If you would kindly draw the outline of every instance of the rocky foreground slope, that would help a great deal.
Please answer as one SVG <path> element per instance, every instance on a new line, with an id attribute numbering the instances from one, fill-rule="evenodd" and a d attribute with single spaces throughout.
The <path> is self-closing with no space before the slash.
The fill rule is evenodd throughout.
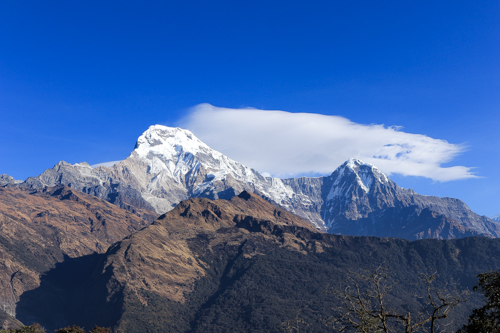
<path id="1" fill-rule="evenodd" d="M 461 200 L 420 195 L 409 189 L 404 189 L 398 186 L 374 166 L 355 159 L 348 160 L 329 176 L 313 178 L 308 177 L 285 179 L 265 177 L 258 172 L 212 149 L 186 130 L 157 125 L 151 127 L 139 137 L 134 150 L 128 158 L 109 167 L 100 166 L 94 169 L 86 163 L 72 165 L 62 161 L 38 176 L 26 180 L 22 185 L 35 189 L 62 184 L 96 196 L 129 210 L 150 221 L 158 214 L 168 212 L 183 200 L 195 197 L 204 197 L 212 199 L 229 198 L 245 190 L 256 193 L 272 203 L 302 217 L 319 229 L 338 234 L 388 236 L 409 239 L 435 238 L 446 239 L 480 235 L 500 237 L 500 223 L 474 213 Z"/>
<path id="2" fill-rule="evenodd" d="M 283 332 L 283 323 L 296 318 L 298 313 L 311 331 L 328 332 L 332 330 L 323 324 L 322 318 L 336 314 L 333 310 L 339 303 L 334 294 L 324 292 L 329 288 L 341 288 L 353 273 L 382 266 L 387 267 L 393 280 L 398 282 L 388 297 L 390 307 L 402 311 L 418 311 L 425 300 L 425 288 L 419 281 L 419 274 L 439 272 L 434 287 L 446 289 L 454 288 L 454 281 L 459 281 L 462 288 L 471 288 L 478 273 L 498 268 L 500 264 L 500 239 L 473 237 L 457 240 L 422 240 L 413 242 L 391 238 L 340 236 L 320 232 L 308 223 L 253 194 L 243 192 L 229 200 L 189 199 L 148 226 L 110 247 L 106 253 L 69 260 L 45 274 L 39 288 L 23 294 L 18 305 L 18 318 L 27 324 L 36 321 L 49 328 L 72 324 L 90 327 L 94 325 L 109 326 L 121 332 Z M 474 295 L 465 306 L 458 308 L 450 318 L 451 330 L 463 324 L 471 310 L 482 301 Z M 59 282 L 57 289 L 49 288 Z M 85 268 L 75 271 L 83 263 Z"/>

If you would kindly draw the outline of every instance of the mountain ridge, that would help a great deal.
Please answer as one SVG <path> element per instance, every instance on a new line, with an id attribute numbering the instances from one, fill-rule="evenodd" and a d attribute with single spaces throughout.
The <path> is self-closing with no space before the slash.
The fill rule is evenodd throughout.
<path id="1" fill-rule="evenodd" d="M 201 198 L 193 198 L 183 201 L 152 224 L 114 244 L 103 254 L 97 256 L 77 258 L 51 270 L 42 280 L 39 288 L 26 292 L 19 302 L 19 318 L 25 322 L 37 321 L 50 328 L 72 323 L 87 327 L 94 325 L 113 327 L 116 331 L 133 332 L 243 332 L 254 331 L 279 332 L 286 321 L 294 319 L 298 310 L 314 332 L 327 332 L 331 329 L 322 324 L 321 318 L 333 314 L 330 310 L 339 304 L 334 295 L 325 292 L 326 288 L 335 287 L 355 270 L 373 269 L 382 265 L 387 266 L 400 285 L 391 295 L 391 306 L 404 311 L 417 309 L 422 306 L 414 295 L 426 292 L 417 286 L 419 274 L 439 269 L 439 276 L 436 281 L 438 288 L 450 288 L 450 281 L 459 280 L 463 288 L 470 288 L 475 282 L 475 274 L 499 266 L 500 239 L 473 237 L 456 240 L 420 240 L 411 242 L 404 239 L 337 235 L 321 232 L 308 223 L 252 193 L 243 192 L 229 200 Z M 453 327 L 458 327 L 466 318 L 466 313 L 482 301 L 473 295 L 471 301 L 450 318 Z M 79 282 L 75 284 L 71 278 L 75 274 L 70 267 L 85 266 Z M 56 281 L 60 281 L 59 289 L 49 292 Z M 47 309 L 39 306 L 41 301 L 47 302 Z"/>
<path id="2" fill-rule="evenodd" d="M 162 214 L 171 210 L 181 201 L 194 197 L 204 197 L 212 199 L 229 198 L 243 191 L 250 191 L 256 193 L 272 203 L 304 218 L 319 229 L 333 233 L 399 237 L 409 239 L 418 239 L 424 237 L 451 238 L 479 235 L 500 237 L 500 224 L 474 213 L 461 200 L 420 195 L 411 190 L 399 187 L 376 167 L 356 159 L 350 159 L 340 166 L 329 176 L 311 178 L 307 177 L 284 179 L 265 177 L 258 172 L 210 148 L 189 131 L 160 125 L 152 125 L 138 139 L 134 149 L 128 158 L 109 167 L 100 166 L 94 169 L 86 163 L 72 165 L 62 162 L 38 176 L 28 178 L 23 185 L 33 188 L 63 184 L 102 198 L 121 207 L 133 211 L 136 207 L 152 214 L 141 216 L 153 222 L 155 214 Z M 414 227 L 416 223 L 424 219 L 425 229 Z M 433 214 L 422 214 L 428 208 Z"/>

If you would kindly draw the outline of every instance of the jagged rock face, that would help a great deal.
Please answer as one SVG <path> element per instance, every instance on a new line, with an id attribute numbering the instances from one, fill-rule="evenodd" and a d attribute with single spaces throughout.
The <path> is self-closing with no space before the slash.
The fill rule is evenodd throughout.
<path id="1" fill-rule="evenodd" d="M 475 214 L 460 200 L 419 195 L 411 190 L 400 188 L 374 166 L 355 159 L 349 160 L 327 177 L 282 179 L 265 177 L 256 171 L 237 162 L 210 148 L 187 130 L 154 125 L 140 136 L 132 153 L 128 158 L 108 168 L 101 166 L 94 169 L 86 163 L 72 165 L 62 162 L 38 176 L 25 181 L 25 185 L 34 188 L 62 184 L 99 197 L 133 212 L 151 222 L 158 215 L 170 211 L 180 202 L 189 198 L 204 197 L 212 199 L 229 198 L 245 190 L 256 193 L 272 203 L 304 218 L 320 230 L 351 235 L 369 235 L 403 237 L 410 240 L 425 237 L 452 238 L 475 234 L 500 237 L 499 224 L 487 218 Z M 424 218 L 429 219 L 420 227 L 413 225 Z M 446 217 L 446 228 L 438 215 Z M 427 208 L 434 214 L 421 214 Z"/>
<path id="2" fill-rule="evenodd" d="M 328 185 L 328 181 L 325 182 L 325 177 L 319 177 L 313 178 L 307 177 L 284 179 L 281 181 L 294 192 L 293 193 L 291 202 L 292 203 L 285 207 L 286 209 L 309 221 L 320 230 L 326 231 L 327 229 L 321 215 L 321 209 L 324 202 L 322 193 L 324 192 L 324 188 Z"/>
<path id="3" fill-rule="evenodd" d="M 436 197 L 419 195 L 410 189 L 404 189 L 398 186 L 374 166 L 354 159 L 346 162 L 324 181 L 331 185 L 325 197 L 321 214 L 329 232 L 333 233 L 355 235 L 368 235 L 384 237 L 396 237 L 408 239 L 435 238 L 443 239 L 464 237 L 476 235 L 483 235 L 494 237 L 500 237 L 500 225 L 485 217 L 475 214 L 461 201 L 457 199 Z"/>
<path id="4" fill-rule="evenodd" d="M 130 177 L 131 172 L 126 162 L 123 169 L 110 169 L 103 167 L 93 169 L 86 163 L 78 163 L 74 165 L 61 161 L 51 169 L 47 169 L 39 176 L 29 178 L 22 184 L 31 188 L 38 189 L 60 185 L 68 186 L 77 190 L 100 198 L 132 212 L 144 219 L 151 222 L 158 216 L 151 205 L 144 199 L 139 191 L 136 187 L 135 177 Z M 114 175 L 122 171 L 121 175 Z M 136 167 L 132 164 L 132 170 Z"/>
<path id="5" fill-rule="evenodd" d="M 368 216 L 372 211 L 394 206 L 394 202 L 397 195 L 397 189 L 396 185 L 377 169 L 371 165 L 365 164 L 358 160 L 350 160 L 336 170 L 328 179 L 331 185 L 326 196 L 322 214 L 326 225 L 330 229 L 335 229 L 339 224 L 340 220 L 357 220 Z"/>
<path id="6" fill-rule="evenodd" d="M 140 179 L 141 192 L 147 201 L 151 203 L 158 213 L 164 213 L 170 210 L 181 201 L 193 197 L 206 197 L 212 199 L 224 198 L 228 199 L 244 190 L 248 190 L 270 198 L 279 204 L 286 205 L 286 198 L 290 197 L 291 193 L 279 179 L 272 179 L 264 177 L 256 171 L 239 163 L 212 149 L 202 142 L 187 130 L 156 125 L 149 128 L 138 140 L 135 149 L 126 161 L 136 164 L 145 166 Z M 120 163 L 115 167 L 120 168 Z"/>
<path id="7" fill-rule="evenodd" d="M 500 222 L 500 214 L 498 214 L 492 217 L 491 218 L 493 221 Z"/>
<path id="8" fill-rule="evenodd" d="M 130 212 L 121 209 L 107 202 L 64 186 L 34 190 L 12 185 L 0 187 L 0 307 L 11 316 L 15 316 L 16 304 L 21 294 L 39 286 L 41 274 L 47 271 L 66 258 L 74 258 L 93 253 L 104 253 L 110 245 L 135 231 L 145 227 L 148 223 Z"/>
<path id="9" fill-rule="evenodd" d="M 11 176 L 4 174 L 0 174 L 0 186 L 3 186 L 9 184 L 18 184 L 23 182 L 20 180 L 16 180 Z"/>

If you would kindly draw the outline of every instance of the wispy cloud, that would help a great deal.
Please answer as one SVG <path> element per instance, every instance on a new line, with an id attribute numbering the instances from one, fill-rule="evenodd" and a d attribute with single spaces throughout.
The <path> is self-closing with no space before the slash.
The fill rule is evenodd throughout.
<path id="1" fill-rule="evenodd" d="M 400 128 L 374 124 L 366 125 L 355 123 L 343 117 L 306 113 L 293 113 L 282 111 L 259 110 L 250 108 L 240 109 L 221 108 L 206 104 L 200 104 L 192 109 L 179 123 L 180 127 L 187 128 L 208 145 L 232 158 L 257 170 L 279 177 L 284 177 L 315 173 L 328 174 L 348 159 L 354 157 L 373 164 L 387 174 L 397 173 L 402 175 L 427 177 L 440 182 L 476 177 L 469 167 L 462 166 L 442 167 L 441 165 L 450 161 L 465 150 L 464 146 L 418 134 L 405 133 Z"/>

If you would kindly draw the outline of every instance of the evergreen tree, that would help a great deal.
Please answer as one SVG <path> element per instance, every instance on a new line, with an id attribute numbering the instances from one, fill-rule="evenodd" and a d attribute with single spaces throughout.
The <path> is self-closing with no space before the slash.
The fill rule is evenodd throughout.
<path id="1" fill-rule="evenodd" d="M 491 271 L 479 274 L 478 277 L 478 285 L 474 287 L 474 291 L 480 290 L 486 298 L 486 303 L 483 307 L 473 310 L 473 312 L 469 318 L 468 324 L 458 331 L 460 333 L 500 333 L 500 270 L 498 271 Z"/>

